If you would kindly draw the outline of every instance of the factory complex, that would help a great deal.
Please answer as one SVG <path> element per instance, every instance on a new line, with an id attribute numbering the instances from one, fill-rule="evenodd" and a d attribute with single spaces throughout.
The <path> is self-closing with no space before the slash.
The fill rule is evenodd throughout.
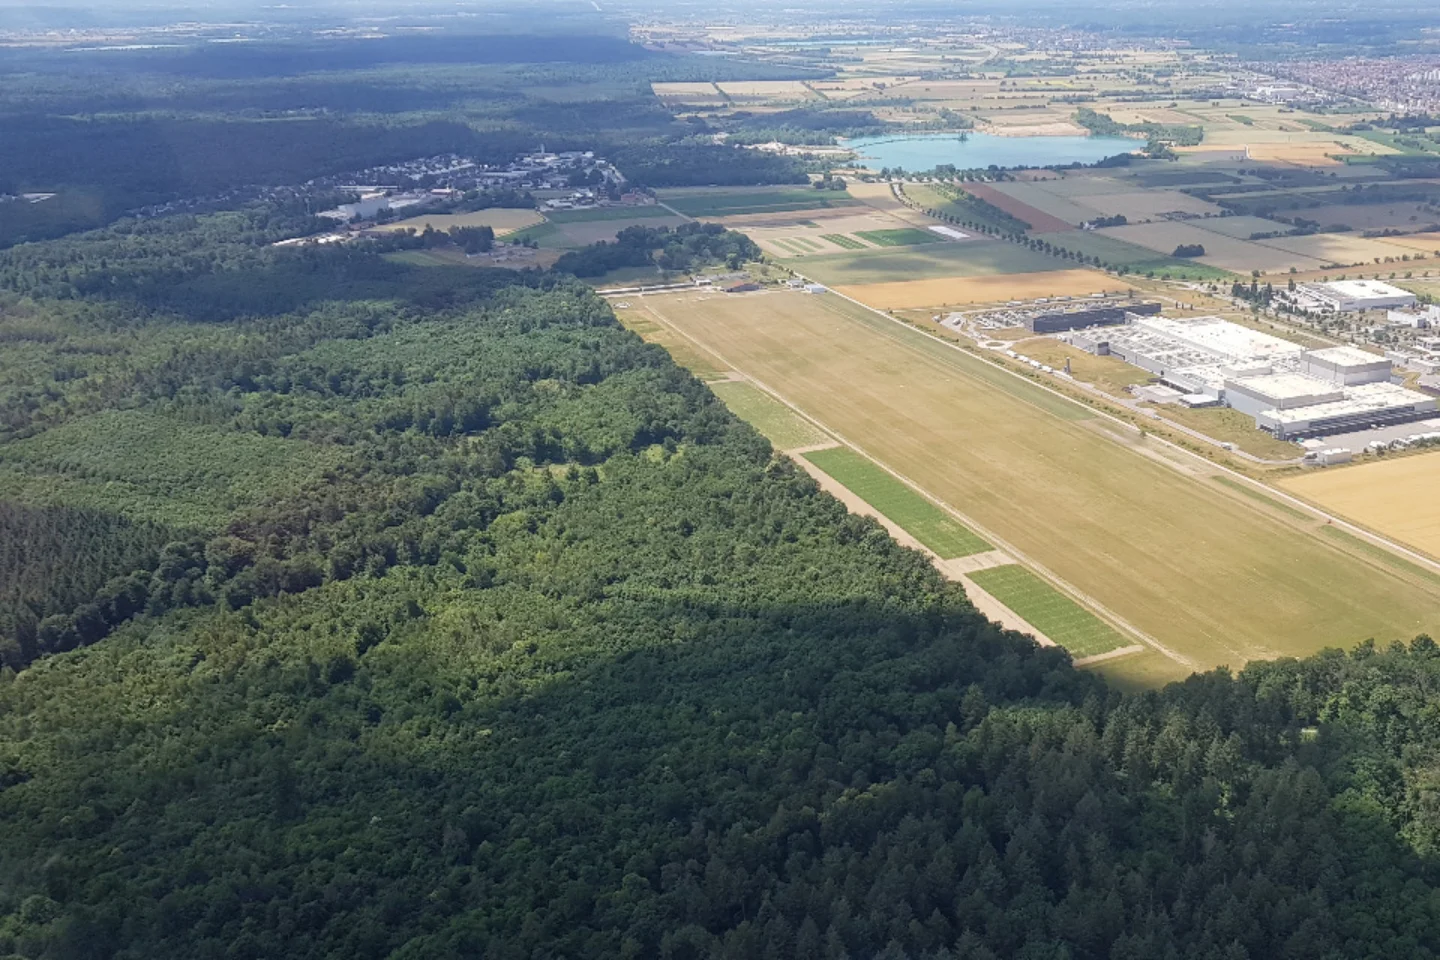
<path id="1" fill-rule="evenodd" d="M 1123 326 L 1073 331 L 1067 338 L 1073 346 L 1097 355 L 1112 356 L 1153 373 L 1162 384 L 1180 392 L 1179 403 L 1194 407 L 1225 404 L 1255 418 L 1256 426 L 1281 439 L 1296 439 L 1402 423 L 1433 416 L 1438 408 L 1434 398 L 1392 383 L 1390 360 L 1349 345 L 1309 350 L 1297 344 L 1212 316 L 1170 318 L 1130 313 Z"/>
<path id="2" fill-rule="evenodd" d="M 1293 292 L 1288 292 L 1288 298 L 1301 308 L 1329 312 L 1339 313 L 1381 309 L 1414 307 L 1418 296 L 1406 290 L 1377 280 L 1342 280 L 1338 281 L 1298 284 Z"/>

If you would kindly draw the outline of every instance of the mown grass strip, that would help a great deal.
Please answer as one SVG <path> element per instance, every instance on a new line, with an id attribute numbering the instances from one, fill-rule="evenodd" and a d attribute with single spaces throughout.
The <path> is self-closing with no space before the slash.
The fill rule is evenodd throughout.
<path id="1" fill-rule="evenodd" d="M 1302 522 L 1311 523 L 1317 522 L 1317 518 L 1283 502 L 1269 496 L 1249 485 L 1226 476 L 1214 476 L 1214 481 L 1245 496 L 1262 503 L 1267 506 L 1280 511 Z"/>
<path id="2" fill-rule="evenodd" d="M 1323 533 L 1353 549 L 1397 570 L 1410 574 L 1431 583 L 1440 584 L 1440 574 L 1404 558 L 1372 542 L 1356 536 L 1332 524 L 1327 524 L 1321 528 Z"/>
<path id="3" fill-rule="evenodd" d="M 777 449 L 784 450 L 815 445 L 831 441 L 830 437 L 772 397 L 748 383 L 740 381 L 727 381 L 712 384 L 711 388 L 733 413 L 749 423 L 769 440 Z"/>
<path id="4" fill-rule="evenodd" d="M 952 559 L 989 551 L 992 546 L 960 523 L 939 507 L 854 450 L 842 447 L 807 453 L 805 458 L 914 537 L 942 559 Z"/>
<path id="5" fill-rule="evenodd" d="M 1027 569 L 1018 565 L 1004 565 L 970 573 L 970 577 L 976 584 L 1056 643 L 1064 647 L 1076 657 L 1093 656 L 1126 646 L 1128 642 L 1116 630 Z"/>

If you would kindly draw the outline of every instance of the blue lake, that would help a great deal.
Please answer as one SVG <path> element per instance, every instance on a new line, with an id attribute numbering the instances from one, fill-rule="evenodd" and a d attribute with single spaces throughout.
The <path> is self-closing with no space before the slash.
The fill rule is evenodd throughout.
<path id="1" fill-rule="evenodd" d="M 1129 138 L 1072 136 L 1029 136 L 1009 137 L 971 132 L 963 142 L 954 134 L 925 134 L 858 138 L 842 141 L 842 145 L 859 153 L 864 166 L 877 170 L 887 167 L 923 172 L 942 164 L 951 164 L 960 169 L 1027 166 L 1040 167 L 1076 163 L 1092 163 L 1116 155 L 1143 149 L 1144 141 Z"/>

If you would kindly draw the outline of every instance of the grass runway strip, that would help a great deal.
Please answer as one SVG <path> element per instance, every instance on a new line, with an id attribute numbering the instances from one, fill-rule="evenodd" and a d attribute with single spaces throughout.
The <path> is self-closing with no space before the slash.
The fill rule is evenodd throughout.
<path id="1" fill-rule="evenodd" d="M 725 381 L 711 384 L 711 388 L 734 414 L 746 421 L 768 439 L 778 450 L 789 450 L 833 441 L 830 437 L 769 395 L 747 383 L 739 381 Z"/>
<path id="2" fill-rule="evenodd" d="M 912 490 L 903 483 L 868 459 L 848 448 L 835 448 L 805 453 L 805 458 L 913 536 L 942 559 L 952 559 L 989 551 L 991 546 L 936 505 Z"/>
<path id="3" fill-rule="evenodd" d="M 1127 645 L 1128 641 L 1110 626 L 1028 570 L 1018 565 L 1003 565 L 974 572 L 969 575 L 975 583 L 1048 637 L 1078 658 L 1105 653 Z"/>
<path id="4" fill-rule="evenodd" d="M 685 338 L 694 341 L 856 449 L 897 470 L 939 501 L 953 504 L 1000 540 L 995 545 L 1042 571 L 1066 591 L 1168 649 L 1187 667 L 1239 666 L 1253 659 L 1308 655 L 1326 646 L 1350 646 L 1370 636 L 1381 642 L 1440 631 L 1440 587 L 1401 568 L 1376 563 L 1348 543 L 1220 483 L 1203 482 L 1192 470 L 1212 471 L 1187 458 L 1175 469 L 1158 441 L 1108 429 L 1095 413 L 984 360 L 832 295 L 784 291 L 746 297 L 689 293 L 647 297 L 644 306 Z"/>

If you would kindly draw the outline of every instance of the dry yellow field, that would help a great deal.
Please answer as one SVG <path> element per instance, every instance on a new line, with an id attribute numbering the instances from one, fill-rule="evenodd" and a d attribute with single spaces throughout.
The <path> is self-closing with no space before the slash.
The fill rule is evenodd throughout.
<path id="1" fill-rule="evenodd" d="M 1074 596 L 1110 614 L 1190 668 L 1240 664 L 1258 657 L 1307 654 L 1328 645 L 1351 645 L 1372 636 L 1382 642 L 1440 628 L 1440 575 L 1429 577 L 1324 534 L 1324 523 L 1278 507 L 1260 491 L 1239 492 L 1211 465 L 1172 454 L 996 366 L 834 296 L 772 292 L 741 296 L 690 293 L 644 299 L 636 308 L 810 416 L 828 431 L 959 511 L 980 534 L 1069 588 Z"/>
<path id="2" fill-rule="evenodd" d="M 504 236 L 543 222 L 544 218 L 536 210 L 493 208 L 474 212 L 457 214 L 427 214 L 392 223 L 378 228 L 387 231 L 410 229 L 422 231 L 428 226 L 438 231 L 447 231 L 454 227 L 490 226 L 497 236 Z"/>
<path id="3" fill-rule="evenodd" d="M 1167 190 L 1146 190 L 1131 192 L 1122 192 L 1076 198 L 1075 202 L 1102 216 L 1124 215 L 1132 222 L 1158 218 L 1164 214 L 1177 212 L 1202 216 L 1209 214 L 1218 214 L 1223 211 L 1219 206 L 1177 191 Z"/>
<path id="4" fill-rule="evenodd" d="M 1246 275 L 1254 268 L 1267 272 L 1281 272 L 1293 266 L 1298 270 L 1318 269 L 1323 266 L 1323 261 L 1259 243 L 1225 236 L 1184 221 L 1161 221 L 1105 228 L 1097 232 L 1103 235 L 1111 236 L 1151 249 L 1162 255 L 1170 255 L 1180 244 L 1201 244 L 1207 253 L 1200 262 Z"/>
<path id="5" fill-rule="evenodd" d="M 661 99 L 677 103 L 724 103 L 726 98 L 716 89 L 715 84 L 708 82 L 656 82 L 651 84 L 652 92 Z"/>
<path id="6" fill-rule="evenodd" d="M 750 81 L 746 82 L 722 82 L 715 85 L 732 99 L 755 100 L 791 100 L 816 99 L 816 94 L 800 81 Z"/>
<path id="7" fill-rule="evenodd" d="M 1372 530 L 1407 544 L 1432 556 L 1440 557 L 1440 497 L 1435 493 L 1440 487 L 1440 453 L 1430 453 L 1336 469 L 1326 469 L 1283 481 L 1281 486 L 1335 513 L 1346 517 Z"/>
<path id="8" fill-rule="evenodd" d="M 1383 238 L 1383 242 L 1400 246 L 1412 250 L 1416 250 L 1427 253 L 1433 252 L 1440 257 L 1440 233 L 1423 233 Z"/>
<path id="9" fill-rule="evenodd" d="M 1375 258 L 1381 258 L 1399 256 L 1408 251 L 1398 251 L 1394 245 L 1379 239 L 1372 239 L 1346 234 L 1314 234 L 1306 236 L 1272 238 L 1259 242 L 1266 246 L 1282 249 L 1330 263 L 1342 265 L 1371 264 Z"/>
<path id="10" fill-rule="evenodd" d="M 1006 274 L 890 282 L 836 287 L 840 292 L 878 309 L 907 309 L 1001 302 L 1055 296 L 1087 296 L 1094 293 L 1113 292 L 1124 287 L 1122 282 L 1097 271 L 1073 269 L 1030 273 Z"/>

